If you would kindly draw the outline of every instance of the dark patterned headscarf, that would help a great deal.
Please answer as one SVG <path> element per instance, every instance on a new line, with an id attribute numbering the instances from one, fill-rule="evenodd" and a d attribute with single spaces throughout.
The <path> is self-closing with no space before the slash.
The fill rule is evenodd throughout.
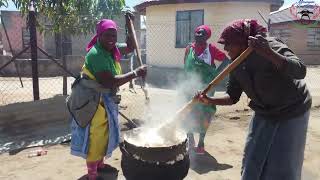
<path id="1" fill-rule="evenodd" d="M 224 44 L 227 43 L 243 44 L 247 44 L 249 35 L 250 36 L 255 36 L 258 34 L 264 35 L 267 31 L 267 29 L 258 23 L 257 20 L 245 19 L 240 19 L 242 20 L 237 20 L 233 22 L 224 29 L 218 41 L 218 43 Z"/>

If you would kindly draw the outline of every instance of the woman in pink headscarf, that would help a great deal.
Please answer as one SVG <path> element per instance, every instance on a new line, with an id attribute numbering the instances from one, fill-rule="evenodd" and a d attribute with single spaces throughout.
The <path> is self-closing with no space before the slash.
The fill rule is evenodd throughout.
<path id="1" fill-rule="evenodd" d="M 185 56 L 184 61 L 184 68 L 186 75 L 188 83 L 188 87 L 184 87 L 184 95 L 186 95 L 186 99 L 190 100 L 196 91 L 203 88 L 209 84 L 219 73 L 228 63 L 228 58 L 227 60 L 226 55 L 213 44 L 206 42 L 211 36 L 211 29 L 206 25 L 201 25 L 195 29 L 194 35 L 195 41 L 186 48 Z M 216 107 L 200 104 L 194 106 L 192 112 L 188 116 L 186 124 L 186 128 L 188 132 L 189 146 L 190 152 L 193 152 L 194 149 L 197 154 L 205 154 L 204 143 L 205 135 L 208 128 L 216 111 Z M 195 147 L 194 132 L 199 133 L 199 141 L 197 147 Z M 214 91 L 210 92 L 210 94 L 213 95 Z"/>
<path id="2" fill-rule="evenodd" d="M 104 157 L 110 157 L 112 153 L 118 146 L 120 139 L 120 131 L 118 121 L 118 105 L 120 100 L 117 94 L 118 87 L 137 77 L 144 77 L 146 74 L 146 66 L 140 67 L 133 71 L 126 74 L 121 75 L 120 59 L 121 55 L 133 51 L 132 42 L 132 38 L 128 36 L 127 39 L 127 46 L 120 47 L 117 43 L 117 26 L 114 21 L 107 19 L 103 19 L 98 23 L 96 28 L 97 32 L 87 47 L 87 53 L 81 74 L 84 79 L 96 82 L 104 88 L 103 92 L 98 92 L 98 102 L 100 100 L 92 117 L 85 127 L 81 127 L 79 121 L 73 115 L 72 128 L 71 153 L 74 155 L 82 157 L 86 159 L 88 171 L 88 180 L 94 180 L 98 178 L 98 172 L 103 172 L 107 166 L 104 163 Z M 86 94 L 83 96 L 91 96 L 92 94 Z M 84 106 L 91 103 L 87 103 L 82 106 Z M 127 21 L 127 27 L 129 22 Z"/>

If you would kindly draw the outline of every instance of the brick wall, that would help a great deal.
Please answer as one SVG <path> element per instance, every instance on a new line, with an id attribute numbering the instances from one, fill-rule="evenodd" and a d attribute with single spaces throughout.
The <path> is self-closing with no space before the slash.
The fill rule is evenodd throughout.
<path id="1" fill-rule="evenodd" d="M 291 22 L 289 23 L 284 23 L 272 24 L 270 30 L 272 35 L 275 30 L 281 30 L 285 29 L 289 30 L 288 45 L 296 54 L 299 57 L 306 63 L 304 64 L 313 65 L 319 65 L 320 63 L 320 49 L 318 50 L 309 50 L 311 49 L 307 47 L 307 26 L 305 29 L 302 24 L 298 27 L 296 26 Z"/>
<path id="2" fill-rule="evenodd" d="M 27 28 L 26 21 L 26 17 L 24 17 L 17 11 L 1 11 L 1 15 L 2 17 L 8 33 L 9 39 L 11 43 L 13 49 L 13 53 L 15 53 L 15 54 L 19 52 L 23 49 L 22 32 L 23 28 Z M 7 38 L 3 29 L 2 27 L 1 29 L 2 41 L 4 46 L 4 50 L 8 52 L 10 52 L 9 44 L 8 43 Z M 43 48 L 44 44 L 44 37 L 38 30 L 37 33 L 37 42 L 39 47 Z M 31 55 L 28 53 L 26 53 L 21 56 L 23 57 L 28 57 Z M 44 57 L 44 55 L 42 55 L 38 50 L 38 56 L 40 57 Z"/>

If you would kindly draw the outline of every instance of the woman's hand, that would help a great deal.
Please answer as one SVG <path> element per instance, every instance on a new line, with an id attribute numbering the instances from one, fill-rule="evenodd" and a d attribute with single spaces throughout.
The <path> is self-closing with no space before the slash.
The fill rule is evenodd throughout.
<path id="1" fill-rule="evenodd" d="M 207 105 L 210 105 L 210 101 L 209 97 L 206 97 L 208 96 L 201 91 L 199 91 L 195 94 L 194 99 L 197 100 L 199 102 L 203 103 Z"/>
<path id="2" fill-rule="evenodd" d="M 258 54 L 264 57 L 268 57 L 269 53 L 273 51 L 269 44 L 268 40 L 264 37 L 261 35 L 256 35 L 255 37 L 251 36 L 249 36 L 249 38 L 248 43 L 249 47 L 253 48 Z"/>
<path id="3" fill-rule="evenodd" d="M 134 70 L 136 76 L 139 77 L 145 78 L 145 77 L 147 74 L 147 66 L 145 65 L 143 65 Z"/>
<path id="4" fill-rule="evenodd" d="M 134 31 L 130 28 L 131 26 L 130 19 L 133 25 L 134 17 L 134 15 L 130 9 L 127 9 L 125 10 L 124 11 L 126 23 L 126 36 L 127 34 L 126 41 L 127 47 L 125 53 L 129 53 L 133 52 L 135 48 L 134 43 L 133 32 L 131 31 Z"/>
<path id="5" fill-rule="evenodd" d="M 282 68 L 287 61 L 286 58 L 275 51 L 271 48 L 267 39 L 261 35 L 256 35 L 255 37 L 249 36 L 248 45 L 254 49 L 257 53 L 266 59 L 270 61 L 275 65 L 277 69 L 282 69 Z"/>
<path id="6" fill-rule="evenodd" d="M 126 18 L 125 17 L 127 25 L 129 24 L 129 19 L 133 21 L 134 21 L 135 16 L 134 15 L 132 11 L 128 9 L 124 11 L 124 14 Z"/>

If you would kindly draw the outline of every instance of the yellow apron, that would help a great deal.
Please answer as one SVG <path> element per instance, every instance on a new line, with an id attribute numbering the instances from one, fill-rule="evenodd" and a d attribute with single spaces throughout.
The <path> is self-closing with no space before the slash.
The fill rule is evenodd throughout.
<path id="1" fill-rule="evenodd" d="M 109 137 L 108 130 L 108 120 L 106 111 L 104 107 L 103 100 L 101 100 L 96 112 L 90 124 L 89 143 L 89 147 L 87 159 L 86 158 L 87 162 L 92 162 L 100 160 L 104 158 L 107 149 L 108 141 L 108 135 Z M 91 74 L 87 68 L 83 67 L 82 69 L 82 73 L 86 74 L 90 79 L 95 80 L 96 80 L 94 76 Z"/>

